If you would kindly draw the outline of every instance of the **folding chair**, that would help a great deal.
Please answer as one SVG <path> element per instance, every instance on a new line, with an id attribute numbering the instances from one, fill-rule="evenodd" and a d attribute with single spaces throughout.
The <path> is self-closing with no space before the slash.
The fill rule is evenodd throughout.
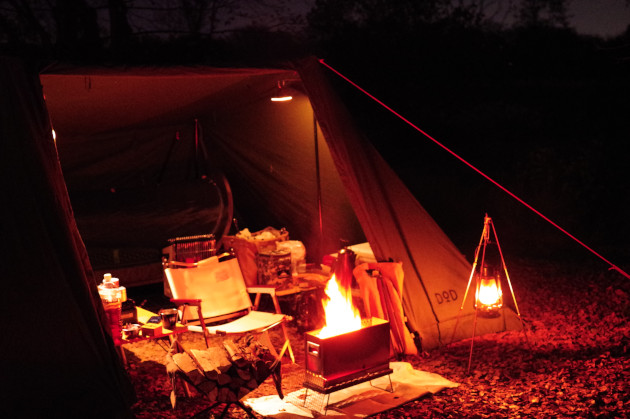
<path id="1" fill-rule="evenodd" d="M 237 259 L 232 257 L 226 260 L 221 260 L 216 256 L 192 264 L 173 262 L 165 264 L 165 273 L 173 298 L 170 300 L 180 308 L 182 323 L 188 326 L 190 331 L 203 333 L 206 341 L 206 346 L 210 348 L 210 335 L 240 335 L 254 333 L 263 333 L 268 340 L 267 331 L 276 326 L 281 326 L 285 340 L 279 356 L 280 359 L 287 349 L 292 363 L 295 361 L 285 324 L 292 318 L 281 313 L 274 286 L 260 286 L 246 287 Z M 257 310 L 262 294 L 268 294 L 273 301 L 275 313 L 266 312 Z M 249 294 L 257 294 L 253 305 Z M 270 350 L 274 348 L 269 341 Z"/>

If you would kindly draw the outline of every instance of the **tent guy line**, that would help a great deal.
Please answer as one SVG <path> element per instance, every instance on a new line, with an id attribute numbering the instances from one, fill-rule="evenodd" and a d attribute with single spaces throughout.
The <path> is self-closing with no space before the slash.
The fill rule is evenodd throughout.
<path id="1" fill-rule="evenodd" d="M 630 275 L 580 240 L 556 223 L 519 197 L 493 179 L 482 171 L 450 149 L 386 104 L 364 89 L 347 77 L 324 61 L 324 59 L 319 59 L 320 64 L 327 68 L 390 112 L 410 126 L 453 156 L 523 205 L 559 230 L 606 263 L 610 265 L 609 270 L 615 270 L 630 280 Z"/>

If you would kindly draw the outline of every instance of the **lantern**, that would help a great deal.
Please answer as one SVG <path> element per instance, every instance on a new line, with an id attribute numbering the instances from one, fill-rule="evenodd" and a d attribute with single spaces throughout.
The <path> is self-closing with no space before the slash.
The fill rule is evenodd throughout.
<path id="1" fill-rule="evenodd" d="M 476 280 L 475 296 L 473 302 L 475 313 L 468 366 L 468 372 L 470 372 L 472 357 L 473 346 L 478 316 L 487 317 L 498 317 L 502 315 L 503 310 L 503 298 L 501 285 L 503 278 L 508 286 L 512 297 L 513 306 L 524 330 L 524 327 L 504 259 L 491 218 L 486 215 L 484 219 L 484 226 L 478 246 L 476 250 L 473 264 L 468 283 L 456 322 L 452 332 L 451 342 L 453 342 L 461 313 L 465 306 L 473 278 Z M 482 268 L 477 271 L 478 266 Z M 505 277 L 501 278 L 504 272 Z"/>
<path id="2" fill-rule="evenodd" d="M 484 266 L 481 273 L 477 277 L 476 290 L 474 302 L 474 308 L 479 311 L 480 314 L 492 317 L 499 315 L 499 310 L 502 308 L 503 304 L 500 273 L 497 271 L 487 266 Z"/>

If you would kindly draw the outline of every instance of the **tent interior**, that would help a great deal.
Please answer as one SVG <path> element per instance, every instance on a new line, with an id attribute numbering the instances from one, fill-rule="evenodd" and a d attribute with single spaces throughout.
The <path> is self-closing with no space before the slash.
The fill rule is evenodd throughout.
<path id="1" fill-rule="evenodd" d="M 97 276 L 106 269 L 117 275 L 125 286 L 162 281 L 161 250 L 169 238 L 212 233 L 219 237 L 236 231 L 232 218 L 238 220 L 238 228 L 254 231 L 270 226 L 288 229 L 291 239 L 303 241 L 308 261 L 320 262 L 323 255 L 339 250 L 341 240 L 353 243 L 369 242 L 377 260 L 402 262 L 405 275 L 403 305 L 410 329 L 421 337 L 424 348 L 433 348 L 454 340 L 469 338 L 476 316 L 472 304 L 461 305 L 472 267 L 355 125 L 351 114 L 328 82 L 325 71 L 316 59 L 308 59 L 290 69 L 144 68 L 82 68 L 53 65 L 40 74 L 61 164 L 79 229 Z M 499 317 L 479 320 L 475 327 L 478 334 L 521 328 L 515 312 L 507 307 Z M 279 84 L 292 89 L 293 100 L 279 103 L 270 100 Z"/>
<path id="2" fill-rule="evenodd" d="M 56 139 L 59 155 L 79 227 L 96 271 L 114 270 L 128 286 L 162 281 L 160 258 L 169 238 L 213 233 L 219 239 L 226 233 L 234 234 L 237 227 L 257 231 L 269 226 L 287 229 L 291 239 L 304 241 L 309 260 L 337 250 L 341 239 L 354 243 L 366 241 L 349 203 L 320 131 L 314 132 L 314 114 L 306 95 L 301 91 L 297 74 L 290 70 L 193 68 L 149 68 L 118 70 L 53 67 L 40 75 Z M 291 89 L 294 98 L 289 102 L 274 102 L 270 100 L 279 82 Z M 322 202 L 322 233 L 317 222 L 319 202 Z"/>

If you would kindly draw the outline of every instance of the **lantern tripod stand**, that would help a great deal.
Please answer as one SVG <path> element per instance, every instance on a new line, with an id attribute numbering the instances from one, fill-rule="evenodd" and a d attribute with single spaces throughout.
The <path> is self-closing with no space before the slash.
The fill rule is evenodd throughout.
<path id="1" fill-rule="evenodd" d="M 474 302 L 475 311 L 467 373 L 470 371 L 475 334 L 479 314 L 486 317 L 500 317 L 500 311 L 504 308 L 501 284 L 501 275 L 503 271 L 511 294 L 516 314 L 524 331 L 523 321 L 518 306 L 495 229 L 491 218 L 486 214 L 484 218 L 484 225 L 480 240 L 475 252 L 475 256 L 464 297 L 458 313 L 451 340 L 453 342 L 456 330 L 474 277 L 476 282 Z M 495 252 L 491 251 L 492 246 L 496 246 Z M 479 266 L 479 272 L 476 271 Z"/>

